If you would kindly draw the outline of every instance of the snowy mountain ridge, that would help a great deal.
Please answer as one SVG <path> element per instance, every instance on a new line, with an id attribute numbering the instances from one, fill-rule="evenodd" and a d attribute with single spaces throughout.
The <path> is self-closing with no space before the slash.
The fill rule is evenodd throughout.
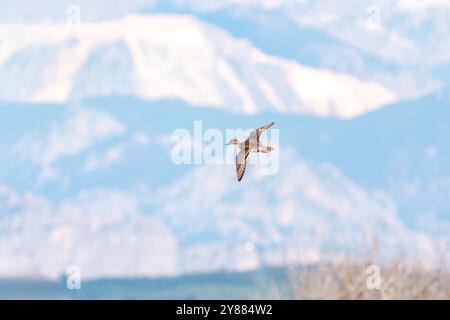
<path id="1" fill-rule="evenodd" d="M 274 111 L 284 113 L 302 113 L 349 118 L 383 106 L 396 100 L 395 94 L 378 83 L 359 80 L 352 76 L 323 69 L 304 66 L 294 61 L 267 55 L 251 45 L 248 41 L 234 38 L 225 31 L 188 15 L 131 15 L 116 21 L 70 25 L 1 25 L 3 43 L 0 47 L 0 101 L 63 102 L 84 97 L 123 94 L 153 100 L 172 98 L 181 100 L 195 106 L 220 108 L 228 111 L 252 114 L 263 111 Z"/>

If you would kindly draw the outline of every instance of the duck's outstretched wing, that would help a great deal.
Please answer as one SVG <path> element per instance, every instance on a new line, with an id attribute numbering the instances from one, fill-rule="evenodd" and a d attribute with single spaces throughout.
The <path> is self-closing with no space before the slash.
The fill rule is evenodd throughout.
<path id="1" fill-rule="evenodd" d="M 265 125 L 258 128 L 254 130 L 250 133 L 249 139 L 253 141 L 258 141 L 262 133 L 274 125 L 275 122 L 271 122 L 271 123 Z"/>
<path id="2" fill-rule="evenodd" d="M 238 183 L 242 178 L 245 172 L 248 157 L 250 153 L 250 148 L 246 147 L 242 149 L 241 150 L 236 157 L 236 169 Z"/>
<path id="3" fill-rule="evenodd" d="M 272 123 L 267 124 L 256 129 L 255 130 L 258 134 L 259 135 L 261 134 L 268 129 L 273 126 L 275 122 L 270 122 Z"/>

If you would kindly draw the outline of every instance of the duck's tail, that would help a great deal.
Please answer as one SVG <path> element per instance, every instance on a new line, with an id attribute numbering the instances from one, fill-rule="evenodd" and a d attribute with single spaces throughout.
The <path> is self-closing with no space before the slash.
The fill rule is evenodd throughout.
<path id="1" fill-rule="evenodd" d="M 257 152 L 268 153 L 274 150 L 274 148 L 270 146 L 260 146 L 259 150 L 257 150 L 259 151 Z"/>

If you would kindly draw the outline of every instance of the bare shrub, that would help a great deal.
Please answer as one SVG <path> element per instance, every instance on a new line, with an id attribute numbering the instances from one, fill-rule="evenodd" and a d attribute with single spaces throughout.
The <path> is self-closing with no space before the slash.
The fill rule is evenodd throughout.
<path id="1" fill-rule="evenodd" d="M 300 299 L 450 299 L 450 275 L 447 270 L 436 269 L 428 269 L 421 267 L 408 265 L 398 261 L 388 263 L 381 265 L 377 264 L 372 261 L 360 262 L 348 257 L 332 263 L 324 263 L 306 268 L 291 267 L 289 271 L 289 277 L 293 287 L 293 299 Z"/>

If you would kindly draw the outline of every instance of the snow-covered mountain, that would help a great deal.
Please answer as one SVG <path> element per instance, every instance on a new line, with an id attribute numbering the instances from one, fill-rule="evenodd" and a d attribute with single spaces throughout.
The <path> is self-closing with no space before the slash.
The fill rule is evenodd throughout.
<path id="1" fill-rule="evenodd" d="M 151 100 L 170 98 L 184 101 L 194 106 L 211 107 L 249 114 L 271 110 L 283 113 L 300 113 L 347 118 L 364 113 L 395 101 L 396 97 L 392 91 L 377 83 L 359 80 L 352 76 L 323 69 L 308 67 L 289 60 L 267 55 L 252 46 L 248 41 L 234 38 L 221 29 L 202 22 L 191 16 L 163 15 L 129 16 L 118 21 L 73 25 L 5 25 L 1 27 L 3 44 L 0 48 L 0 99 L 4 101 L 60 102 L 92 96 L 131 95 Z"/>
<path id="2" fill-rule="evenodd" d="M 353 75 L 360 79 L 379 83 L 393 91 L 397 97 L 409 99 L 425 95 L 437 90 L 448 81 L 446 72 L 443 77 L 434 72 L 449 64 L 449 6 L 447 1 L 425 0 L 421 1 L 379 0 L 326 1 L 269 0 L 265 1 L 233 0 L 218 0 L 213 2 L 204 0 L 186 1 L 132 0 L 119 4 L 113 0 L 106 0 L 94 2 L 86 0 L 70 0 L 53 1 L 19 0 L 13 2 L 1 1 L 0 23 L 22 23 L 27 24 L 72 22 L 79 19 L 82 23 L 108 21 L 132 14 L 153 13 L 189 14 L 220 27 L 236 36 L 245 38 L 265 52 L 296 60 L 310 66 L 318 66 Z"/>

